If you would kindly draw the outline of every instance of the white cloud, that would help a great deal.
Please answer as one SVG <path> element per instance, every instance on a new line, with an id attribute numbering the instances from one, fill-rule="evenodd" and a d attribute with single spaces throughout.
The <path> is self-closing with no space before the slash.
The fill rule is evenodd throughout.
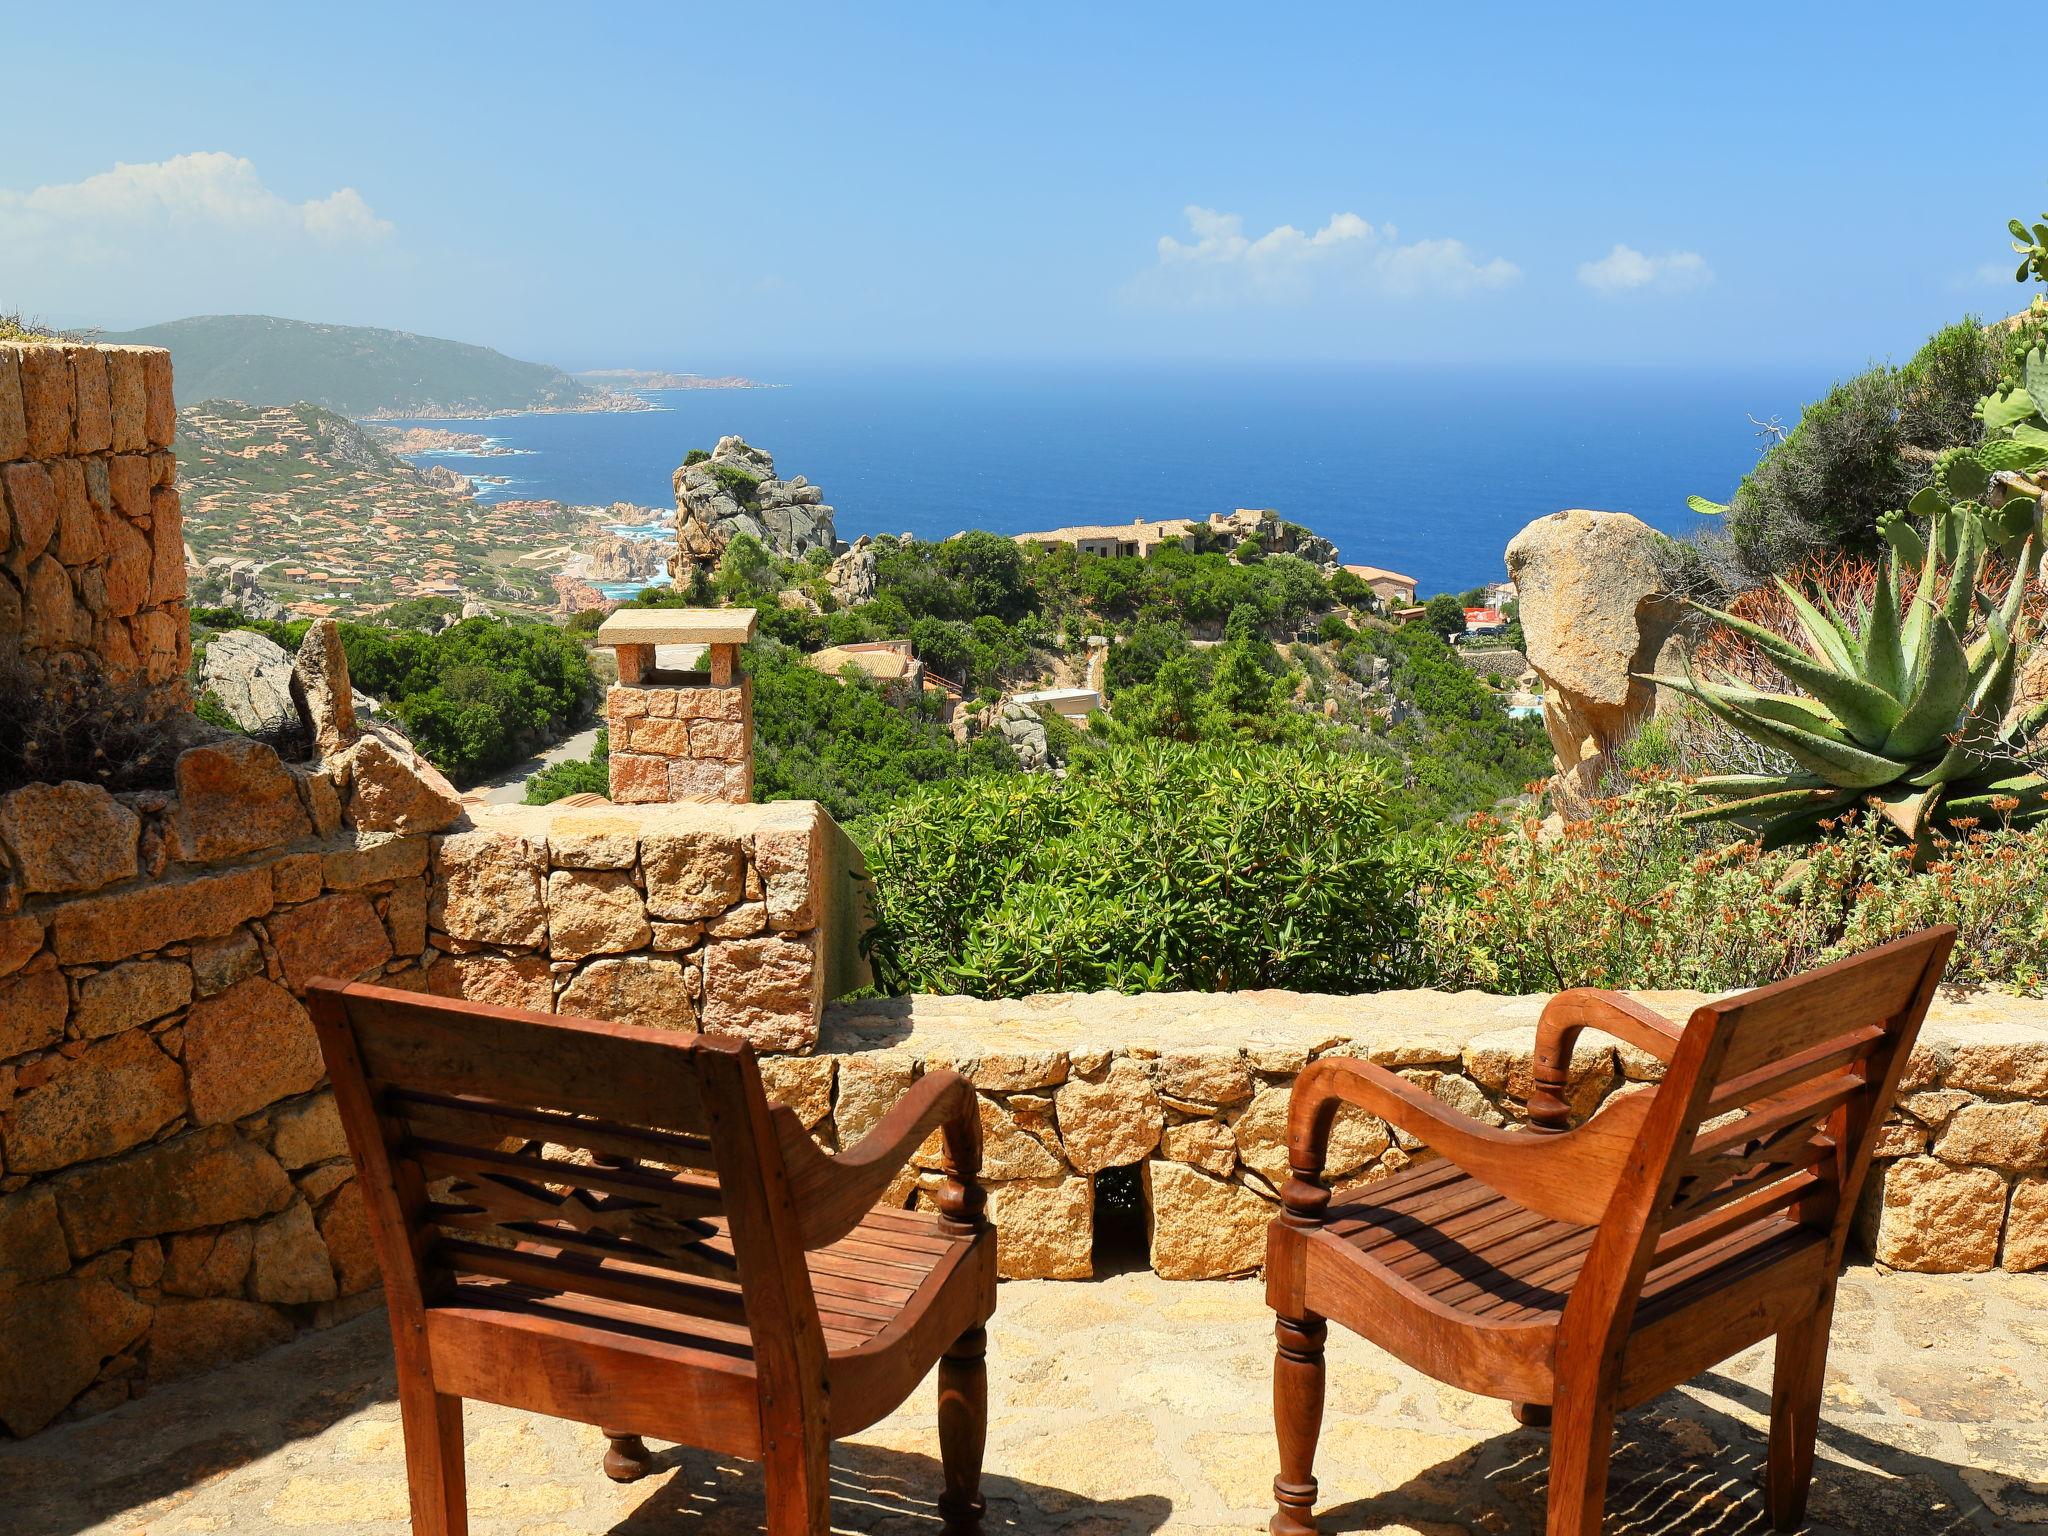
<path id="1" fill-rule="evenodd" d="M 1643 291 L 1671 293 L 1693 291 L 1714 282 L 1713 270 L 1698 252 L 1676 251 L 1652 256 L 1618 242 L 1605 257 L 1579 265 L 1577 272 L 1579 282 L 1590 289 L 1603 294 Z"/>
<path id="2" fill-rule="evenodd" d="M 296 311 L 311 303 L 329 305 L 362 277 L 365 257 L 391 254 L 396 230 L 351 186 L 296 203 L 270 189 L 249 159 L 222 152 L 200 152 L 151 163 L 123 164 L 80 180 L 0 193 L 0 291 L 9 303 L 70 323 L 136 324 L 205 309 L 249 310 L 265 304 Z"/>
<path id="3" fill-rule="evenodd" d="M 1398 297 L 1461 293 L 1501 287 L 1520 278 L 1519 268 L 1502 258 L 1480 261 L 1463 242 L 1453 239 L 1423 240 L 1404 245 L 1391 225 L 1376 226 L 1353 212 L 1336 213 L 1314 234 L 1283 224 L 1255 238 L 1245 234 L 1242 216 L 1191 205 L 1184 210 L 1192 239 L 1159 238 L 1156 263 L 1133 279 L 1129 291 L 1136 298 L 1191 305 L 1249 302 L 1300 303 L 1326 290 L 1352 290 Z"/>

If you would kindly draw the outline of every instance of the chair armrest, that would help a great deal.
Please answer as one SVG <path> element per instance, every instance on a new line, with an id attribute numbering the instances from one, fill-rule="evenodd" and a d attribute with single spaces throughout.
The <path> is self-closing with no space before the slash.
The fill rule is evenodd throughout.
<path id="1" fill-rule="evenodd" d="M 1332 1056 L 1311 1063 L 1296 1080 L 1289 1105 L 1289 1157 L 1292 1176 L 1281 1192 L 1289 1225 L 1318 1226 L 1330 1200 L 1323 1178 L 1330 1134 L 1338 1108 L 1349 1103 L 1416 1137 L 1500 1194 L 1551 1219 L 1590 1225 L 1599 1223 L 1653 1100 L 1650 1093 L 1631 1094 L 1616 1100 L 1582 1127 L 1550 1136 L 1493 1128 L 1460 1113 L 1424 1089 L 1375 1063 Z"/>
<path id="2" fill-rule="evenodd" d="M 947 1069 L 926 1072 L 855 1146 L 834 1156 L 819 1148 L 794 1112 L 777 1103 L 770 1111 L 788 1172 L 804 1245 L 808 1250 L 827 1245 L 855 1228 L 935 1128 L 943 1132 L 942 1169 L 947 1178 L 937 1194 L 940 1213 L 948 1224 L 960 1230 L 979 1230 L 987 1197 L 977 1182 L 983 1142 L 976 1092 L 964 1077 Z"/>
<path id="3" fill-rule="evenodd" d="M 1568 1088 L 1569 1066 L 1579 1033 L 1591 1027 L 1647 1051 L 1666 1064 L 1671 1062 L 1684 1028 L 1627 995 L 1602 989 L 1580 988 L 1559 993 L 1550 1000 L 1539 1019 L 1533 1057 L 1532 1082 L 1527 1108 L 1531 1129 L 1557 1133 L 1569 1128 Z"/>

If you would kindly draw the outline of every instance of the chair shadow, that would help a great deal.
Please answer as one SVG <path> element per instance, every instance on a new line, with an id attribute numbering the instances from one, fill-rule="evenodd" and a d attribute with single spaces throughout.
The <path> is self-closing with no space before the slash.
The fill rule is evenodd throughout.
<path id="1" fill-rule="evenodd" d="M 1768 1443 L 1765 1430 L 1686 1393 L 1671 1392 L 1621 1416 L 1617 1423 L 1603 1530 L 1606 1536 L 1762 1536 L 1773 1531 L 1763 1498 Z M 1959 1465 L 1867 1437 L 1823 1411 L 1805 1530 L 1859 1536 L 1964 1536 L 2048 1520 L 2048 1484 Z M 1397 1519 L 1426 1532 L 1483 1530 L 1490 1536 L 1540 1536 L 1545 1524 L 1550 1440 L 1547 1432 L 1515 1428 L 1417 1474 L 1395 1489 L 1324 1506 L 1318 1522 L 1323 1532 L 1374 1531 Z M 1769 1395 L 1716 1372 L 1695 1380 L 1694 1387 L 1767 1418 Z M 1326 1496 L 1339 1491 L 1336 1467 L 1318 1467 Z M 1999 1508 L 1988 1507 L 1980 1489 L 1988 1487 Z"/>
<path id="2" fill-rule="evenodd" d="M 655 1454 L 649 1497 L 624 1520 L 611 1526 L 609 1536 L 751 1536 L 765 1529 L 764 1480 L 759 1464 L 685 1447 L 664 1447 Z M 943 1474 L 937 1457 L 854 1442 L 841 1442 L 831 1452 L 831 1530 L 853 1536 L 918 1536 L 944 1528 L 936 1505 Z M 1117 1499 L 1096 1499 L 989 1471 L 982 1478 L 986 1536 L 1061 1528 L 1081 1521 L 1092 1536 L 1146 1536 L 1167 1524 L 1173 1504 L 1162 1495 L 1141 1493 Z"/>

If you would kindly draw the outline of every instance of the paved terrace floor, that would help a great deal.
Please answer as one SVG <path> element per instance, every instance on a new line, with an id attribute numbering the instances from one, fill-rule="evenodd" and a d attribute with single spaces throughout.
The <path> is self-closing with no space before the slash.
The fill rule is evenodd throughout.
<path id="1" fill-rule="evenodd" d="M 1263 1529 L 1273 1453 L 1267 1411 L 1270 1330 L 1256 1280 L 1172 1284 L 1135 1271 L 1088 1283 L 1020 1282 L 1003 1287 L 990 1345 L 989 1535 Z M 0 1527 L 13 1536 L 291 1532 L 403 1536 L 406 1498 L 387 1335 L 379 1313 L 0 1451 Z M 2048 1285 L 2039 1276 L 1881 1277 L 1862 1267 L 1846 1277 L 1835 1329 L 1810 1530 L 1876 1536 L 2008 1531 L 2048 1525 Z M 1320 1460 L 1326 1531 L 1513 1536 L 1542 1531 L 1546 1435 L 1514 1426 L 1504 1405 L 1437 1386 L 1333 1327 L 1329 1409 Z M 466 1420 L 472 1527 L 478 1536 L 705 1536 L 760 1528 L 761 1480 L 752 1465 L 664 1446 L 649 1478 L 622 1488 L 601 1476 L 596 1430 L 472 1403 Z M 1770 1358 L 1762 1348 L 1622 1419 L 1606 1531 L 1716 1536 L 1766 1531 L 1759 1492 Z M 931 1382 L 902 1411 L 834 1452 L 834 1529 L 888 1536 L 935 1536 L 938 1484 Z"/>

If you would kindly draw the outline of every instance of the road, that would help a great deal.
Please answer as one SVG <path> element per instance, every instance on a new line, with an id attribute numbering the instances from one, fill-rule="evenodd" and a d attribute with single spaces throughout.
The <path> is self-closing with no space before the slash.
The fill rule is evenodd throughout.
<path id="1" fill-rule="evenodd" d="M 523 799 L 525 782 L 542 768 L 566 761 L 588 758 L 595 746 L 599 726 L 593 726 L 559 742 L 542 753 L 524 760 L 473 787 L 468 793 L 480 793 L 487 804 L 517 804 Z"/>

